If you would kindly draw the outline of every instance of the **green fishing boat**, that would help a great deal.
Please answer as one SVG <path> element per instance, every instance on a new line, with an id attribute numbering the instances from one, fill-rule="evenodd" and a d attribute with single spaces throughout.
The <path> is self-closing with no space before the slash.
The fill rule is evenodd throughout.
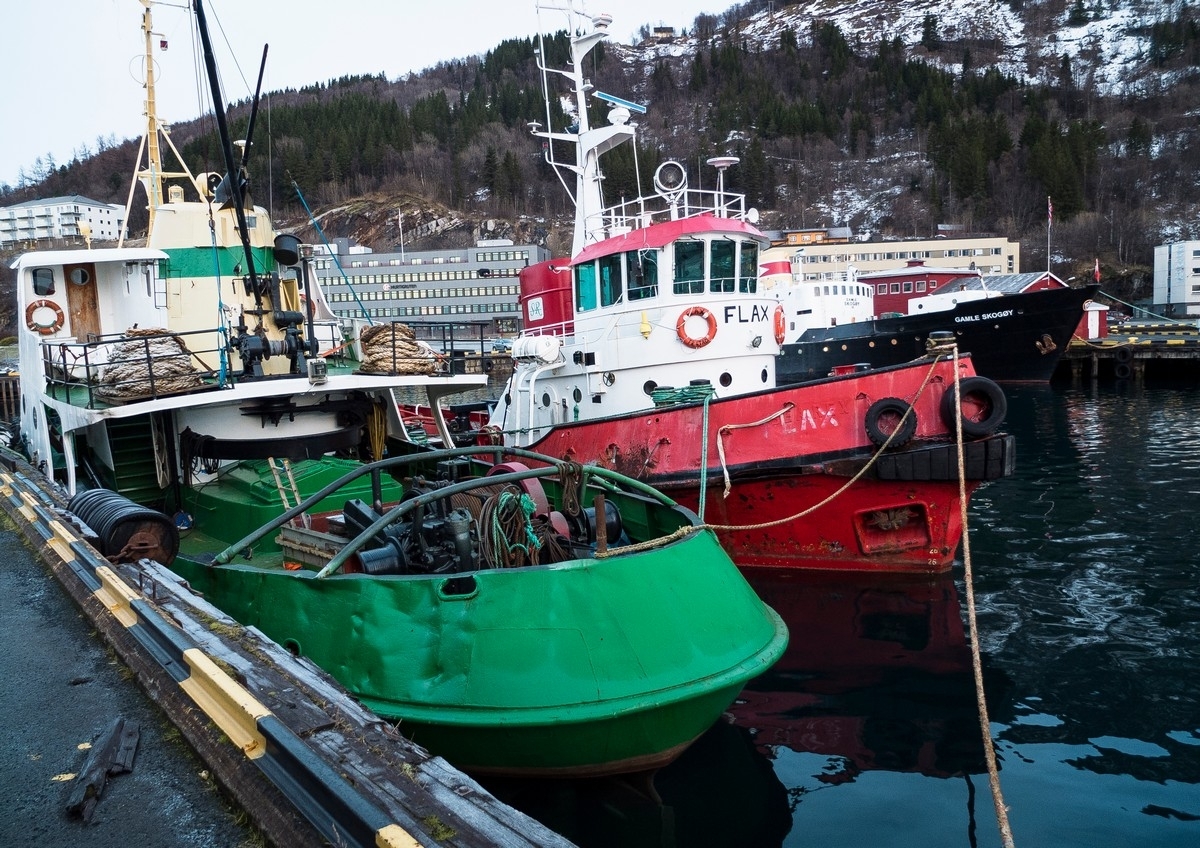
<path id="1" fill-rule="evenodd" d="M 458 478 L 467 467 L 463 449 L 347 467 L 344 476 L 316 490 L 298 507 L 280 514 L 269 469 L 245 467 L 197 493 L 196 518 L 209 530 L 184 532 L 172 568 L 215 605 L 328 671 L 374 712 L 399 721 L 400 731 L 466 771 L 585 776 L 660 768 L 718 720 L 748 680 L 768 669 L 787 645 L 785 625 L 754 593 L 708 530 L 697 529 L 695 515 L 615 472 L 534 458 L 547 466 L 499 465 L 487 476 Z M 105 492 L 83 492 L 71 504 L 87 523 L 90 511 L 109 509 Z M 242 517 L 266 511 L 276 516 L 243 538 L 233 537 Z M 298 486 L 321 483 L 298 464 Z M 417 465 L 441 470 L 437 477 L 409 476 Z"/>

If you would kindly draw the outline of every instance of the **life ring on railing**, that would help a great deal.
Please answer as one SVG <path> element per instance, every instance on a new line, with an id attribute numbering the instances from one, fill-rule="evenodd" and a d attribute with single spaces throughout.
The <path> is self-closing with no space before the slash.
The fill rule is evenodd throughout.
<path id="1" fill-rule="evenodd" d="M 42 335 L 52 335 L 62 328 L 64 321 L 64 313 L 61 307 L 54 302 L 46 299 L 39 299 L 31 302 L 27 307 L 25 313 L 27 328 Z M 54 315 L 53 321 L 48 324 L 39 322 L 35 317 L 36 312 L 42 308 L 52 310 Z"/>
<path id="2" fill-rule="evenodd" d="M 911 441 L 917 431 L 917 419 L 915 410 L 909 412 L 909 404 L 899 398 L 886 397 L 872 403 L 865 416 L 865 427 L 868 438 L 875 446 L 882 446 L 892 436 L 889 448 L 899 448 Z"/>
<path id="3" fill-rule="evenodd" d="M 786 335 L 786 316 L 784 308 L 781 304 L 777 304 L 774 311 L 773 318 L 774 337 L 778 345 L 783 345 Z"/>
<path id="4" fill-rule="evenodd" d="M 697 349 L 705 346 L 713 340 L 717 331 L 717 323 L 715 318 L 709 310 L 702 306 L 693 306 L 683 311 L 677 321 L 677 334 L 680 340 L 689 347 Z M 701 338 L 694 337 L 688 334 L 686 328 L 687 319 L 693 316 L 703 318 L 707 324 L 707 334 Z"/>
<path id="5" fill-rule="evenodd" d="M 995 432 L 1003 421 L 1007 413 L 1007 399 L 1001 387 L 987 377 L 973 376 L 961 380 L 959 388 L 962 411 L 962 433 L 969 438 L 980 438 Z M 956 427 L 955 393 L 952 385 L 948 385 L 941 401 L 940 414 L 943 422 L 953 435 Z"/>

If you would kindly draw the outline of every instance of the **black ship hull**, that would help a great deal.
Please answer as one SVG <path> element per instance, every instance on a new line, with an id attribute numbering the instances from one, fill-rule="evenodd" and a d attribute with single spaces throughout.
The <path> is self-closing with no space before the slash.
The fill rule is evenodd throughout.
<path id="1" fill-rule="evenodd" d="M 1048 382 L 1082 317 L 1084 304 L 1098 292 L 1096 285 L 1082 288 L 1049 289 L 960 303 L 953 310 L 888 318 L 805 331 L 795 342 L 784 345 L 776 361 L 777 384 L 782 385 L 827 376 L 835 367 L 862 364 L 877 367 L 903 363 L 924 355 L 929 334 L 938 331 L 952 332 L 961 353 L 970 352 L 977 373 L 999 382 Z"/>

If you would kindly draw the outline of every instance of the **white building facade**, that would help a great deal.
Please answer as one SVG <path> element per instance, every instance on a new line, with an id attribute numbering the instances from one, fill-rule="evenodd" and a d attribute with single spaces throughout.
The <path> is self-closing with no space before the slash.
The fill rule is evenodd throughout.
<path id="1" fill-rule="evenodd" d="M 551 258 L 548 249 L 533 245 L 515 245 L 508 240 L 478 242 L 475 247 L 443 250 L 375 253 L 337 238 L 331 248 L 318 250 L 312 264 L 333 313 L 340 317 L 403 321 L 411 325 L 459 323 L 481 325 L 488 336 L 512 336 L 521 330 L 518 275 L 525 267 Z"/>
<path id="2" fill-rule="evenodd" d="M 864 242 L 854 239 L 848 229 L 785 231 L 773 239 L 772 247 L 763 253 L 761 262 L 790 261 L 794 256 L 799 260 L 796 269 L 806 281 L 844 281 L 850 268 L 861 274 L 899 269 L 918 259 L 930 265 L 960 267 L 987 275 L 1004 275 L 1020 273 L 1020 243 L 1002 237 L 984 236 L 947 237 Z"/>
<path id="3" fill-rule="evenodd" d="M 117 241 L 126 217 L 124 207 L 100 202 L 86 197 L 76 195 L 35 200 L 0 208 L 0 247 L 28 244 L 37 245 L 55 241 L 74 242 L 86 240 L 89 236 L 94 241 Z"/>
<path id="4" fill-rule="evenodd" d="M 1187 241 L 1155 246 L 1154 258 L 1153 299 L 1152 311 L 1174 319 L 1200 318 L 1200 241 Z"/>

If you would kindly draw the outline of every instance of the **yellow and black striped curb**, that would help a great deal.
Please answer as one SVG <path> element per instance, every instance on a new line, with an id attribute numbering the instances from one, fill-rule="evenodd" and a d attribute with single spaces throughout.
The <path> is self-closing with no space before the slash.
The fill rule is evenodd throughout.
<path id="1" fill-rule="evenodd" d="M 307 744 L 124 581 L 86 540 L 79 537 L 58 516 L 56 506 L 34 481 L 14 470 L 0 470 L 0 501 L 46 544 L 71 572 L 244 755 L 256 765 L 325 839 L 336 845 L 388 848 L 410 848 L 437 843 L 421 841 L 348 783 Z"/>

